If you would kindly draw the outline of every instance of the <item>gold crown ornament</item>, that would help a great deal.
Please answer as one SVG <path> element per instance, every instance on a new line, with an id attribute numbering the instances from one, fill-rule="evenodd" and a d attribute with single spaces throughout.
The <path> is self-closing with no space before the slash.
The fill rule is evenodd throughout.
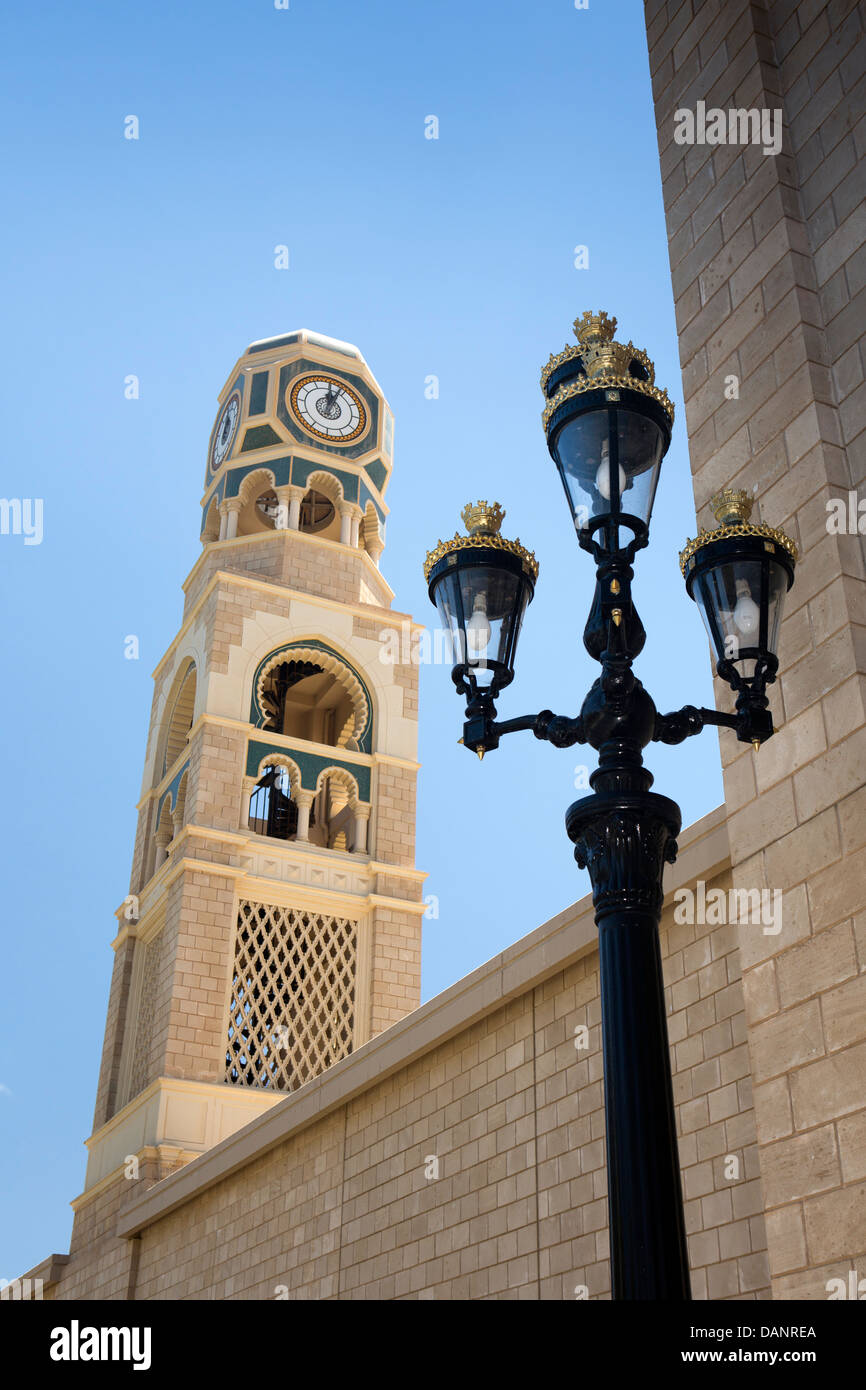
<path id="1" fill-rule="evenodd" d="M 498 534 L 506 513 L 498 502 L 488 503 L 485 499 L 474 503 L 468 503 L 460 513 L 468 534 L 462 537 L 458 532 L 450 540 L 440 541 L 434 549 L 428 552 L 424 564 L 424 575 L 427 580 L 434 567 L 444 556 L 463 549 L 478 547 L 500 549 L 519 558 L 524 571 L 534 582 L 538 577 L 539 565 L 533 553 L 520 544 L 519 537 L 512 542 Z"/>
<path id="2" fill-rule="evenodd" d="M 782 531 L 764 524 L 757 524 L 750 521 L 753 504 L 752 495 L 742 489 L 725 488 L 711 498 L 710 506 L 718 525 L 710 531 L 700 528 L 696 538 L 688 540 L 679 557 L 681 572 L 685 576 L 689 560 L 698 551 L 708 544 L 736 537 L 753 536 L 778 545 L 784 549 L 795 564 L 798 558 L 797 545 Z"/>
<path id="3" fill-rule="evenodd" d="M 473 504 L 467 504 L 461 512 L 461 518 L 470 536 L 479 535 L 498 535 L 506 513 L 498 503 L 488 504 L 485 499 Z"/>
<path id="4" fill-rule="evenodd" d="M 665 390 L 656 387 L 654 364 L 644 350 L 636 348 L 632 342 L 620 343 L 614 337 L 618 320 L 603 311 L 588 311 L 575 320 L 574 329 L 577 343 L 550 357 L 541 374 L 541 384 L 544 391 L 553 372 L 566 361 L 577 359 L 584 373 L 561 384 L 545 407 L 542 418 L 545 429 L 556 410 L 568 399 L 601 387 L 629 389 L 649 397 L 662 407 L 672 425 L 674 417 L 674 407 Z"/>

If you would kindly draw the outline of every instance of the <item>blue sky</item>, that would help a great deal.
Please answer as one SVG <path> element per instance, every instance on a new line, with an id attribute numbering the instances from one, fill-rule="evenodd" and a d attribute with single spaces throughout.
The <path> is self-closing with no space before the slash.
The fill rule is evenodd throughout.
<path id="1" fill-rule="evenodd" d="M 44 500 L 43 543 L 2 535 L 4 950 L 6 985 L 0 1076 L 3 1165 L 0 1276 L 10 1277 L 68 1243 L 71 1198 L 81 1192 L 110 978 L 113 913 L 126 891 L 152 688 L 151 672 L 180 624 L 181 582 L 199 554 L 200 493 L 217 392 L 248 342 L 303 326 L 359 344 L 397 417 L 384 572 L 396 591 L 395 607 L 433 623 L 421 569 L 426 549 L 455 530 L 465 501 L 495 497 L 508 511 L 503 531 L 535 549 L 542 571 L 521 641 L 516 680 L 500 701 L 501 718 L 548 708 L 573 715 L 597 671 L 580 644 L 592 592 L 592 561 L 579 550 L 541 428 L 540 366 L 569 340 L 575 315 L 601 306 L 619 317 L 621 334 L 647 349 L 678 408 L 673 444 L 663 467 L 649 549 L 637 558 L 635 597 L 649 637 L 637 671 L 661 708 L 713 703 L 707 641 L 678 573 L 677 552 L 695 525 L 641 0 L 503 2 L 294 0 L 285 12 L 264 1 L 134 5 L 48 3 L 7 11 L 0 64 L 8 209 L 0 229 L 5 318 L 3 496 Z M 422 669 L 417 861 L 440 908 L 424 929 L 424 998 L 439 991 L 588 891 L 562 826 L 582 749 L 558 751 L 519 733 L 482 763 L 457 745 L 463 713 L 444 667 Z M 680 800 L 687 825 L 722 801 L 717 738 L 711 730 L 683 748 L 647 750 L 657 789 Z M 126 635 L 139 637 L 141 660 L 123 659 Z M 126 115 L 139 116 L 140 140 L 123 139 Z M 274 269 L 275 245 L 289 246 L 290 270 Z M 140 400 L 124 399 L 124 377 L 140 377 Z M 589 247 L 589 270 L 574 269 L 574 246 Z M 424 139 L 426 116 L 439 117 L 439 140 Z M 440 378 L 439 400 L 424 398 L 429 374 Z"/>

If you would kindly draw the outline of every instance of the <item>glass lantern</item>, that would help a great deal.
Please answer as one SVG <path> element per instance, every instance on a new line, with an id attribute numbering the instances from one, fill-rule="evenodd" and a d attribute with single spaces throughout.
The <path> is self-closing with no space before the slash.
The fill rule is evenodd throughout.
<path id="1" fill-rule="evenodd" d="M 505 514 L 497 502 L 491 506 L 484 501 L 469 505 L 461 512 L 468 534 L 441 543 L 427 557 L 425 571 L 430 599 L 435 604 L 450 644 L 455 684 L 464 680 L 473 691 L 484 691 L 492 697 L 513 680 L 516 648 L 524 613 L 533 596 L 539 567 L 533 555 L 517 541 L 508 541 L 498 534 Z"/>
<path id="2" fill-rule="evenodd" d="M 614 551 L 632 537 L 645 545 L 662 460 L 672 437 L 673 407 L 665 393 L 654 386 L 654 368 L 645 352 L 613 341 L 617 320 L 589 312 L 574 323 L 579 345 L 551 358 L 541 378 L 548 401 L 543 417 L 549 450 L 559 472 L 577 532 L 587 538 L 597 533 L 602 548 Z"/>
<path id="3" fill-rule="evenodd" d="M 696 539 L 688 542 L 679 559 L 689 595 L 698 604 L 715 656 L 718 672 L 736 691 L 762 686 L 775 678 L 778 662 L 778 644 L 785 597 L 793 582 L 797 551 L 793 541 L 778 530 L 749 522 L 753 502 L 748 493 L 727 488 L 710 501 L 719 526 L 710 532 L 701 531 Z"/>

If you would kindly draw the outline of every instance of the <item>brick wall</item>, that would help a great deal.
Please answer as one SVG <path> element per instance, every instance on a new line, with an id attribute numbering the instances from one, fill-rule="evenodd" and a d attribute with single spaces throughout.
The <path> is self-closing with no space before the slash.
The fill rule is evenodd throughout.
<path id="1" fill-rule="evenodd" d="M 862 911 L 866 893 L 866 592 L 862 536 L 827 534 L 827 501 L 862 486 L 866 469 L 866 395 L 863 382 L 864 263 L 864 17 L 853 0 L 826 3 L 647 0 L 646 18 L 696 507 L 701 524 L 710 525 L 707 500 L 723 484 L 756 489 L 761 520 L 785 528 L 802 552 L 781 631 L 781 674 L 770 699 L 779 734 L 758 756 L 727 739 L 721 742 L 735 885 L 783 891 L 783 929 L 777 937 L 742 937 L 740 950 L 774 1296 L 811 1298 L 829 1277 L 866 1270 L 866 930 Z M 676 144 L 673 113 L 700 100 L 709 107 L 783 110 L 783 151 L 774 159 L 753 146 Z M 738 377 L 739 399 L 724 398 L 727 376 Z M 719 707 L 731 708 L 731 692 L 716 682 Z"/>
<path id="2" fill-rule="evenodd" d="M 372 566 L 364 553 L 294 531 L 266 534 L 208 546 L 192 573 L 186 588 L 185 614 L 190 610 L 206 587 L 213 574 L 219 570 L 242 573 L 307 593 L 345 603 L 366 603 L 387 608 L 392 598 L 387 583 Z"/>
<path id="3" fill-rule="evenodd" d="M 416 797 L 417 777 L 413 770 L 382 763 L 377 770 L 377 783 L 375 797 L 375 835 L 373 846 L 375 855 L 383 862 L 414 868 L 415 850 Z"/>
<path id="4" fill-rule="evenodd" d="M 396 908 L 375 907 L 371 915 L 372 946 L 370 1002 L 370 1033 L 375 1035 L 419 1006 L 421 994 L 421 952 L 422 920 L 417 913 L 404 912 Z"/>

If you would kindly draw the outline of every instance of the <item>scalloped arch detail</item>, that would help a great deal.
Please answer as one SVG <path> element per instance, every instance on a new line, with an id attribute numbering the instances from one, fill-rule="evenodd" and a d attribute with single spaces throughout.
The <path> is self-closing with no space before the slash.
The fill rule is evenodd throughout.
<path id="1" fill-rule="evenodd" d="M 265 487 L 276 488 L 275 476 L 272 470 L 262 467 L 246 475 L 241 482 L 238 492 L 238 497 L 242 506 L 246 506 L 248 502 L 255 499 Z"/>
<path id="2" fill-rule="evenodd" d="M 360 802 L 360 794 L 357 781 L 344 767 L 330 766 L 322 770 L 317 777 L 316 786 L 317 793 L 321 790 L 324 779 L 329 778 L 343 785 L 350 793 L 356 803 Z"/>
<path id="3" fill-rule="evenodd" d="M 325 470 L 317 470 L 308 476 L 305 486 L 308 490 L 313 489 L 321 492 L 334 503 L 344 500 L 344 489 L 339 479 L 332 474 Z"/>
<path id="4" fill-rule="evenodd" d="M 255 777 L 256 782 L 261 778 L 269 767 L 279 766 L 288 772 L 290 781 L 290 791 L 293 799 L 301 786 L 301 777 L 300 770 L 295 762 L 287 755 L 279 753 L 269 753 L 264 756 L 260 762 Z"/>
<path id="5" fill-rule="evenodd" d="M 332 653 L 321 648 L 300 644 L 282 648 L 266 659 L 259 670 L 255 692 L 257 703 L 261 709 L 265 679 L 274 668 L 290 660 L 305 660 L 315 664 L 333 676 L 347 692 L 352 703 L 354 715 L 353 729 L 349 729 L 348 721 L 339 735 L 337 746 L 344 748 L 349 737 L 361 738 L 368 725 L 370 714 L 369 702 L 360 682 L 346 662 Z"/>

